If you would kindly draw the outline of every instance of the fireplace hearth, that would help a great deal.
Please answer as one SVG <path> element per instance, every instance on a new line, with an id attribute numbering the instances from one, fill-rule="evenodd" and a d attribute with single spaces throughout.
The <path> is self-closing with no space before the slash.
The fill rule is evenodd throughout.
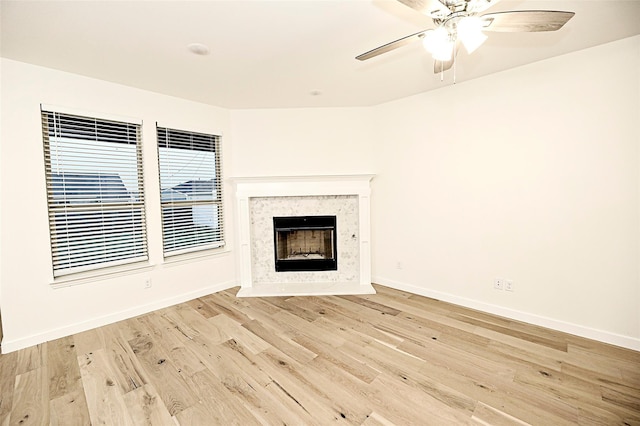
<path id="1" fill-rule="evenodd" d="M 302 271 L 328 271 L 337 270 L 336 216 L 287 216 L 287 217 L 273 217 L 274 231 L 275 270 L 279 272 Z"/>

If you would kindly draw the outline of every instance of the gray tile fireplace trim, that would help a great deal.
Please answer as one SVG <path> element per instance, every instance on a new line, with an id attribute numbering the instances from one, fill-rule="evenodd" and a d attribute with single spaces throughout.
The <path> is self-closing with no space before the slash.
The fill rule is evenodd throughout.
<path id="1" fill-rule="evenodd" d="M 327 196 L 258 197 L 251 198 L 249 203 L 252 245 L 251 250 L 252 276 L 255 285 L 278 283 L 282 284 L 293 283 L 355 283 L 359 281 L 360 260 L 359 255 L 359 226 L 358 197 L 354 195 L 331 195 Z M 326 215 L 337 216 L 337 261 L 338 269 L 334 271 L 275 272 L 273 216 L 314 216 Z"/>

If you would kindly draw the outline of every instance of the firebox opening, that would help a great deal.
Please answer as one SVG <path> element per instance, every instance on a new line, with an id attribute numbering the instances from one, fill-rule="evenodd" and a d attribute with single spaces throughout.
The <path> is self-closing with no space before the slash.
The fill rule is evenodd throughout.
<path id="1" fill-rule="evenodd" d="M 318 271 L 337 270 L 336 220 L 336 216 L 292 216 L 288 217 L 274 217 L 274 240 L 275 268 L 277 272 L 296 271 Z"/>

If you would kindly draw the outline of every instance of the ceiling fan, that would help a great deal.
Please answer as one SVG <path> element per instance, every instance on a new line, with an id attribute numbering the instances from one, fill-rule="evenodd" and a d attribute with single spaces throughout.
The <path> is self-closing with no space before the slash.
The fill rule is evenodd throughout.
<path id="1" fill-rule="evenodd" d="M 423 41 L 425 49 L 431 53 L 434 59 L 434 73 L 440 73 L 453 67 L 460 44 L 464 46 L 469 54 L 479 47 L 488 37 L 482 31 L 507 32 L 534 32 L 555 31 L 559 29 L 574 16 L 574 12 L 542 10 L 509 11 L 477 15 L 482 12 L 500 0 L 397 0 L 401 3 L 432 18 L 436 28 L 424 30 L 381 46 L 360 55 L 355 58 L 363 61 L 377 56 L 419 40 Z"/>

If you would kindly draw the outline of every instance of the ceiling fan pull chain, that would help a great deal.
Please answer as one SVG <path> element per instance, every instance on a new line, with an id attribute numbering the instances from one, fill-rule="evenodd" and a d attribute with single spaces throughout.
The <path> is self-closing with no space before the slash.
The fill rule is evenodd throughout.
<path id="1" fill-rule="evenodd" d="M 456 48 L 456 44 L 454 41 L 453 52 L 453 84 L 456 84 L 456 57 L 457 53 Z"/>

